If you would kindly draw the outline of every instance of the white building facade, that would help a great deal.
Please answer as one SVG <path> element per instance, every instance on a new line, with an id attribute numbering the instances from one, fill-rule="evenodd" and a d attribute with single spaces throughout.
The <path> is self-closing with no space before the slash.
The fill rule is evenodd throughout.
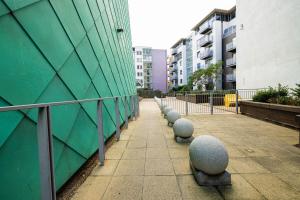
<path id="1" fill-rule="evenodd" d="M 279 83 L 290 87 L 294 87 L 296 83 L 300 83 L 300 20 L 299 16 L 300 4 L 300 0 L 287 0 L 289 1 L 275 0 L 270 1 L 254 0 L 249 1 L 241 0 L 237 0 L 237 40 L 238 50 L 236 56 L 236 60 L 238 64 L 236 73 L 238 89 L 249 89 L 264 88 L 270 86 L 274 87 Z"/>
<path id="2" fill-rule="evenodd" d="M 176 87 L 186 85 L 188 80 L 187 81 L 187 76 L 186 57 L 186 39 L 181 39 L 177 42 L 171 47 L 171 51 L 172 57 L 171 59 L 169 68 L 170 74 L 169 74 L 171 82 L 172 82 L 172 87 Z"/>
<path id="3" fill-rule="evenodd" d="M 193 33 L 193 60 L 194 58 L 193 70 L 203 69 L 207 68 L 210 64 L 214 64 L 223 61 L 221 62 L 225 63 L 224 51 L 226 51 L 226 49 L 223 42 L 225 30 L 228 30 L 229 27 L 234 26 L 235 22 L 235 7 L 231 8 L 233 9 L 227 10 L 215 9 L 210 13 L 202 20 L 192 29 Z M 215 81 L 215 89 L 219 90 L 222 89 L 227 89 L 226 86 L 225 81 L 227 81 L 226 77 L 229 77 L 224 73 L 218 75 Z M 224 68 L 227 64 L 223 64 L 223 72 L 225 72 Z"/>

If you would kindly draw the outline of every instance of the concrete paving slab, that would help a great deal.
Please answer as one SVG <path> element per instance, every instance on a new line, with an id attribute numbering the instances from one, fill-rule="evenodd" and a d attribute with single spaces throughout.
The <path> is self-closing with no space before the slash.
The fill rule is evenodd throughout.
<path id="1" fill-rule="evenodd" d="M 72 200 L 80 200 L 84 199 L 95 200 L 99 200 L 104 194 L 111 180 L 111 177 L 107 177 L 101 176 L 103 177 L 97 177 L 91 176 L 87 178 L 87 179 L 76 192 L 74 196 L 73 195 Z"/>
<path id="2" fill-rule="evenodd" d="M 179 158 L 177 159 L 172 159 L 172 162 L 174 170 L 176 175 L 188 175 L 192 174 L 192 172 L 190 168 L 189 162 L 189 158 Z"/>
<path id="3" fill-rule="evenodd" d="M 140 148 L 136 149 L 126 149 L 123 154 L 122 159 L 125 160 L 132 160 L 141 159 L 145 159 L 146 153 L 146 148 Z"/>
<path id="4" fill-rule="evenodd" d="M 133 175 L 131 176 L 135 175 L 137 176 L 144 175 L 145 168 L 144 170 L 145 162 L 145 160 L 121 160 L 116 170 L 114 175 L 116 176 Z"/>
<path id="5" fill-rule="evenodd" d="M 143 199 L 144 200 L 178 200 L 182 199 L 180 191 L 175 176 L 145 176 L 144 180 Z"/>
<path id="6" fill-rule="evenodd" d="M 93 176 L 112 176 L 114 173 L 118 165 L 119 161 L 120 160 L 105 160 L 104 165 L 105 166 L 101 166 L 99 165 L 95 167 L 91 174 Z"/>
<path id="7" fill-rule="evenodd" d="M 165 158 L 169 159 L 170 157 L 168 151 L 168 149 L 166 148 L 147 148 L 146 153 L 146 158 L 149 159 L 165 159 Z"/>
<path id="8" fill-rule="evenodd" d="M 167 159 L 147 159 L 145 165 L 145 175 L 174 175 L 174 171 L 171 160 Z"/>
<path id="9" fill-rule="evenodd" d="M 261 194 L 250 184 L 241 176 L 237 174 L 232 174 L 232 185 L 230 186 L 221 186 L 217 187 L 220 192 L 221 192 L 224 199 L 239 200 L 254 200 L 265 199 L 263 195 Z"/>
<path id="10" fill-rule="evenodd" d="M 273 200 L 277 199 L 275 200 L 281 199 L 279 200 L 294 199 L 299 199 L 300 195 L 300 193 L 298 192 L 292 187 L 274 175 L 272 174 L 262 174 L 256 175 L 258 174 L 243 174 L 242 176 L 264 196 L 268 199 Z"/>
<path id="11" fill-rule="evenodd" d="M 271 173 L 270 171 L 266 169 L 262 166 L 253 160 L 254 159 L 248 158 L 231 158 L 229 161 L 234 170 L 238 172 L 239 173 Z"/>
<path id="12" fill-rule="evenodd" d="M 198 186 L 194 179 L 194 177 L 190 175 L 187 175 L 183 176 L 179 176 L 178 175 L 177 180 L 179 184 L 183 199 L 206 200 L 221 200 L 222 198 L 218 192 L 215 187 L 208 187 Z"/>
<path id="13" fill-rule="evenodd" d="M 119 177 L 113 177 L 110 184 L 107 189 L 102 199 L 107 200 L 135 200 L 142 199 L 143 183 L 144 176 L 121 176 Z"/>

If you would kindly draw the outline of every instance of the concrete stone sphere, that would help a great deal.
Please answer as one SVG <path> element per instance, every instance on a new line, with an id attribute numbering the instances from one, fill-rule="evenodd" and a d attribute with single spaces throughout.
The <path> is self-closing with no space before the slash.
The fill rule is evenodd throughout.
<path id="1" fill-rule="evenodd" d="M 166 119 L 168 113 L 173 110 L 172 108 L 168 107 L 169 108 L 165 108 L 164 113 Z"/>
<path id="2" fill-rule="evenodd" d="M 175 135 L 183 138 L 187 138 L 191 137 L 194 131 L 194 129 L 193 125 L 191 121 L 183 118 L 176 120 L 173 126 L 173 131 Z"/>
<path id="3" fill-rule="evenodd" d="M 177 111 L 173 110 L 170 110 L 172 111 L 168 112 L 167 117 L 168 122 L 172 123 L 176 123 L 174 122 L 182 117 L 180 115 Z"/>
<path id="4" fill-rule="evenodd" d="M 172 110 L 172 108 L 170 107 L 165 107 L 163 110 L 163 112 L 166 116 L 168 112 Z"/>
<path id="5" fill-rule="evenodd" d="M 207 174 L 212 175 L 216 175 L 221 173 L 224 172 L 228 165 L 229 157 L 228 158 L 228 153 L 223 143 L 218 139 L 212 136 L 208 135 L 202 135 L 204 136 L 199 136 L 195 138 L 192 142 L 189 147 L 189 151 L 190 159 L 192 163 L 195 168 L 204 172 Z"/>
<path id="6" fill-rule="evenodd" d="M 167 108 L 167 105 L 160 105 L 160 109 L 163 111 L 166 106 Z"/>

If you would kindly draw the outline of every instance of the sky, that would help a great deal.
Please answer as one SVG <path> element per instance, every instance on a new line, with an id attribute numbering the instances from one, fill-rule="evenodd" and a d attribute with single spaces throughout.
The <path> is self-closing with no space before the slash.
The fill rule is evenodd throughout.
<path id="1" fill-rule="evenodd" d="M 128 0 L 132 37 L 133 46 L 147 46 L 158 49 L 168 49 L 181 38 L 186 37 L 191 33 L 190 30 L 203 18 L 211 11 L 215 8 L 225 9 L 229 9 L 235 5 L 236 0 Z"/>

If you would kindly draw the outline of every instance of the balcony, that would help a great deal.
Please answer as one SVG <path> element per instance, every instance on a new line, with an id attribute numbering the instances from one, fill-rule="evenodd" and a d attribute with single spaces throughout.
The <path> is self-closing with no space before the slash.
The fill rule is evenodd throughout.
<path id="1" fill-rule="evenodd" d="M 236 58 L 235 57 L 231 57 L 233 58 L 226 59 L 226 67 L 235 67 L 236 65 Z"/>
<path id="2" fill-rule="evenodd" d="M 236 82 L 236 76 L 233 72 L 233 74 L 227 74 L 226 77 L 226 82 Z"/>
<path id="3" fill-rule="evenodd" d="M 143 62 L 152 62 L 152 56 L 144 56 L 143 58 Z"/>
<path id="4" fill-rule="evenodd" d="M 232 53 L 236 52 L 236 45 L 234 41 L 231 42 L 227 44 L 226 45 L 226 51 L 229 52 L 234 52 Z"/>
<path id="5" fill-rule="evenodd" d="M 172 74 L 174 75 L 171 77 L 171 80 L 176 80 L 177 79 L 177 75 L 176 74 Z"/>
<path id="6" fill-rule="evenodd" d="M 199 32 L 200 34 L 204 34 L 211 30 L 212 28 L 212 24 L 207 21 L 208 22 L 206 22 L 199 27 Z"/>
<path id="7" fill-rule="evenodd" d="M 211 58 L 213 55 L 213 50 L 209 49 L 207 49 L 202 53 L 200 53 L 200 59 L 203 60 L 209 58 Z"/>
<path id="8" fill-rule="evenodd" d="M 171 49 L 171 53 L 172 55 L 176 55 L 177 53 L 177 49 Z"/>
<path id="9" fill-rule="evenodd" d="M 177 63 L 177 58 L 174 57 L 172 60 L 173 65 L 175 63 Z"/>
<path id="10" fill-rule="evenodd" d="M 211 35 L 206 35 L 202 36 L 199 40 L 199 46 L 201 47 L 205 47 L 213 42 L 213 36 Z"/>

